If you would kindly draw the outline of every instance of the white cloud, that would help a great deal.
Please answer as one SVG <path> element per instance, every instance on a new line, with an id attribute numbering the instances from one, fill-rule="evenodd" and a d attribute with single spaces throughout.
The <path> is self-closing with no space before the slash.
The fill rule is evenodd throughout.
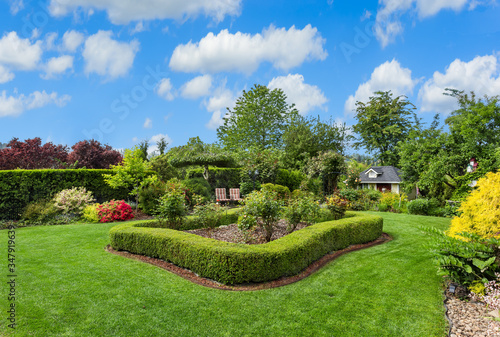
<path id="1" fill-rule="evenodd" d="M 224 29 L 217 35 L 210 33 L 195 44 L 191 42 L 176 47 L 170 60 L 170 68 L 176 71 L 191 72 L 213 73 L 225 71 L 233 71 L 247 73 L 251 73 L 257 69 L 262 62 L 270 62 L 275 68 L 286 70 L 300 65 L 307 60 L 323 60 L 327 57 L 327 53 L 323 48 L 325 41 L 317 30 L 310 25 L 305 26 L 303 30 L 297 29 L 293 25 L 288 31 L 284 28 L 276 28 L 272 25 L 267 29 L 263 30 L 262 34 L 251 35 L 239 32 L 233 34 Z"/>
<path id="2" fill-rule="evenodd" d="M 82 33 L 72 30 L 64 33 L 63 38 L 63 49 L 66 51 L 71 52 L 75 52 L 78 47 L 82 44 L 84 40 L 84 36 Z"/>
<path id="3" fill-rule="evenodd" d="M 139 21 L 131 31 L 131 34 L 133 34 L 145 31 L 146 28 L 145 27 L 142 21 Z"/>
<path id="4" fill-rule="evenodd" d="M 381 7 L 378 9 L 375 22 L 374 31 L 375 35 L 383 47 L 394 41 L 397 36 L 402 33 L 403 29 L 400 19 L 401 16 L 407 13 L 411 14 L 416 13 L 420 19 L 435 15 L 442 10 L 446 10 L 450 9 L 455 11 L 459 11 L 463 9 L 467 2 L 473 2 L 476 0 L 380 0 Z M 473 9 L 472 4 L 468 9 Z"/>
<path id="5" fill-rule="evenodd" d="M 143 128 L 146 128 L 151 129 L 153 125 L 152 124 L 152 120 L 150 118 L 146 118 L 144 124 L 143 123 Z"/>
<path id="6" fill-rule="evenodd" d="M 55 50 L 56 48 L 56 44 L 55 42 L 58 36 L 58 33 L 54 32 L 50 32 L 45 35 L 44 42 L 44 46 L 43 46 L 45 50 Z"/>
<path id="7" fill-rule="evenodd" d="M 269 89 L 281 88 L 287 96 L 287 103 L 290 104 L 294 103 L 299 112 L 303 115 L 316 108 L 320 108 L 325 109 L 324 104 L 328 101 L 319 87 L 305 83 L 303 75 L 299 74 L 289 74 L 286 76 L 275 77 L 268 84 Z"/>
<path id="8" fill-rule="evenodd" d="M 209 75 L 204 75 L 196 77 L 183 85 L 181 89 L 181 96 L 185 98 L 195 99 L 201 97 L 206 96 L 210 94 L 210 90 L 212 86 L 212 77 Z"/>
<path id="9" fill-rule="evenodd" d="M 5 89 L 0 96 L 0 117 L 10 116 L 15 117 L 20 115 L 25 111 L 43 107 L 44 105 L 53 104 L 60 107 L 64 106 L 72 98 L 67 95 L 59 96 L 55 91 L 49 94 L 44 91 L 36 91 L 26 96 L 22 94 L 16 97 L 7 95 Z"/>
<path id="10" fill-rule="evenodd" d="M 98 0 L 51 0 L 49 7 L 50 13 L 55 16 L 63 16 L 72 11 L 76 11 L 80 8 L 90 11 L 97 10 L 102 10 L 106 11 L 110 20 L 114 24 L 127 24 L 132 21 L 163 19 L 176 19 L 181 20 L 195 17 L 201 14 L 212 18 L 217 22 L 222 21 L 226 15 L 234 16 L 239 15 L 241 8 L 241 0 L 212 0 L 208 1 L 204 0 L 175 1 L 155 0 L 136 1 Z"/>
<path id="11" fill-rule="evenodd" d="M 89 37 L 85 42 L 84 49 L 82 54 L 85 61 L 85 72 L 88 74 L 93 72 L 103 76 L 108 76 L 114 78 L 126 75 L 133 63 L 136 54 L 139 49 L 139 42 L 135 39 L 130 42 L 120 42 L 112 39 L 112 31 L 100 31 Z"/>
<path id="12" fill-rule="evenodd" d="M 216 89 L 212 97 L 210 97 L 205 103 L 206 110 L 212 113 L 211 119 L 206 125 L 207 128 L 212 129 L 216 129 L 223 124 L 223 117 L 228 113 L 227 108 L 231 108 L 235 105 L 236 97 L 231 90 L 225 88 L 225 83 Z"/>
<path id="13" fill-rule="evenodd" d="M 166 100 L 171 101 L 174 99 L 173 87 L 169 78 L 164 78 L 162 79 L 161 79 L 157 87 L 156 88 L 156 92 L 158 95 Z"/>
<path id="14" fill-rule="evenodd" d="M 47 79 L 53 78 L 55 75 L 63 73 L 67 70 L 73 68 L 73 56 L 68 55 L 64 55 L 59 57 L 54 57 L 50 59 L 45 67 L 46 74 L 41 77 Z"/>
<path id="15" fill-rule="evenodd" d="M 9 82 L 10 81 L 14 79 L 15 75 L 6 68 L 1 65 L 0 66 L 0 84 Z"/>
<path id="16" fill-rule="evenodd" d="M 10 32 L 2 37 L 0 40 L 0 64 L 6 65 L 15 69 L 24 70 L 31 70 L 35 68 L 40 60 L 42 55 L 41 41 L 32 44 L 30 40 L 19 38 L 16 32 Z"/>
<path id="17" fill-rule="evenodd" d="M 15 15 L 21 10 L 24 9 L 24 5 L 23 0 L 11 0 L 10 3 L 10 9 L 12 14 Z"/>
<path id="18" fill-rule="evenodd" d="M 420 89 L 418 95 L 422 112 L 432 111 L 448 114 L 458 107 L 455 98 L 443 95 L 444 89 L 447 88 L 469 91 L 474 91 L 478 96 L 487 95 L 492 96 L 497 95 L 500 91 L 500 68 L 498 58 L 494 55 L 489 55 L 485 56 L 477 56 L 473 60 L 466 62 L 456 59 L 446 68 L 444 74 L 440 72 L 436 71 L 433 75 L 432 79 L 427 80 Z"/>
<path id="19" fill-rule="evenodd" d="M 345 113 L 353 113 L 356 107 L 355 103 L 358 101 L 367 102 L 374 92 L 379 91 L 386 91 L 390 90 L 395 96 L 411 94 L 418 81 L 417 79 L 412 79 L 410 69 L 401 67 L 400 63 L 393 59 L 391 62 L 387 61 L 374 69 L 369 80 L 359 86 L 354 95 L 350 95 L 346 102 L 344 107 Z"/>

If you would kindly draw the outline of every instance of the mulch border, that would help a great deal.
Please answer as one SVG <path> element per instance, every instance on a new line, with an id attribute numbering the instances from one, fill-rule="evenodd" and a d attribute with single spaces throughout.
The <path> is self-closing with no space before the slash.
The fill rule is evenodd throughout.
<path id="1" fill-rule="evenodd" d="M 160 259 L 131 253 L 126 251 L 116 251 L 109 244 L 105 249 L 110 253 L 132 259 L 151 264 L 173 273 L 196 284 L 211 288 L 224 290 L 237 291 L 252 291 L 268 289 L 279 287 L 297 282 L 309 276 L 320 269 L 328 263 L 341 256 L 347 253 L 375 246 L 391 241 L 393 239 L 388 233 L 383 233 L 380 237 L 373 241 L 363 244 L 352 245 L 344 249 L 327 254 L 318 260 L 312 263 L 299 274 L 292 276 L 284 277 L 271 281 L 258 283 L 231 285 L 225 285 L 213 280 L 201 277 L 190 270 L 179 267 L 173 264 Z"/>

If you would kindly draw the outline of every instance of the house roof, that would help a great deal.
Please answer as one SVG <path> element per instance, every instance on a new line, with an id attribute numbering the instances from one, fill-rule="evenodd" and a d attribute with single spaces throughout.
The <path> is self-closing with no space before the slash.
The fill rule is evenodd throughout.
<path id="1" fill-rule="evenodd" d="M 361 183 L 399 183 L 401 182 L 400 173 L 401 175 L 400 169 L 393 166 L 373 166 L 368 169 L 360 173 L 360 177 Z M 377 178 L 369 178 L 368 171 L 373 171 L 377 173 Z"/>

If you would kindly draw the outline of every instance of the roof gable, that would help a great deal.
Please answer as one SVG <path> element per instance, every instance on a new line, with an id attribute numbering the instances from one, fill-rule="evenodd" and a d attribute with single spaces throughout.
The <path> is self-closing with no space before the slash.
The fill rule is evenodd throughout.
<path id="1" fill-rule="evenodd" d="M 401 181 L 400 174 L 400 170 L 393 166 L 373 166 L 368 169 L 364 171 L 360 174 L 360 179 L 361 183 L 370 183 L 370 182 L 374 183 L 378 182 L 383 183 L 400 183 Z"/>

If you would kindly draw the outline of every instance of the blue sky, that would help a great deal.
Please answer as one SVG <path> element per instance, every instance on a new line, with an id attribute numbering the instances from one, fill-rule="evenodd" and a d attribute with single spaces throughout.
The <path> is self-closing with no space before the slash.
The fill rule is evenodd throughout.
<path id="1" fill-rule="evenodd" d="M 376 90 L 391 90 L 397 95 L 405 95 L 417 106 L 418 116 L 429 122 L 436 111 L 444 117 L 454 109 L 455 102 L 441 93 L 448 87 L 490 95 L 500 95 L 500 5 L 495 1 L 464 0 L 294 1 L 188 0 L 184 1 L 54 0 L 5 0 L 0 3 L 0 142 L 6 143 L 13 137 L 24 139 L 36 137 L 58 144 L 72 145 L 81 140 L 93 138 L 119 149 L 132 147 L 143 139 L 155 143 L 163 135 L 172 146 L 184 145 L 190 137 L 198 136 L 208 144 L 217 140 L 216 131 L 226 111 L 244 91 L 257 84 L 283 89 L 291 103 L 295 103 L 301 114 L 353 125 L 355 101 L 366 101 Z"/>

